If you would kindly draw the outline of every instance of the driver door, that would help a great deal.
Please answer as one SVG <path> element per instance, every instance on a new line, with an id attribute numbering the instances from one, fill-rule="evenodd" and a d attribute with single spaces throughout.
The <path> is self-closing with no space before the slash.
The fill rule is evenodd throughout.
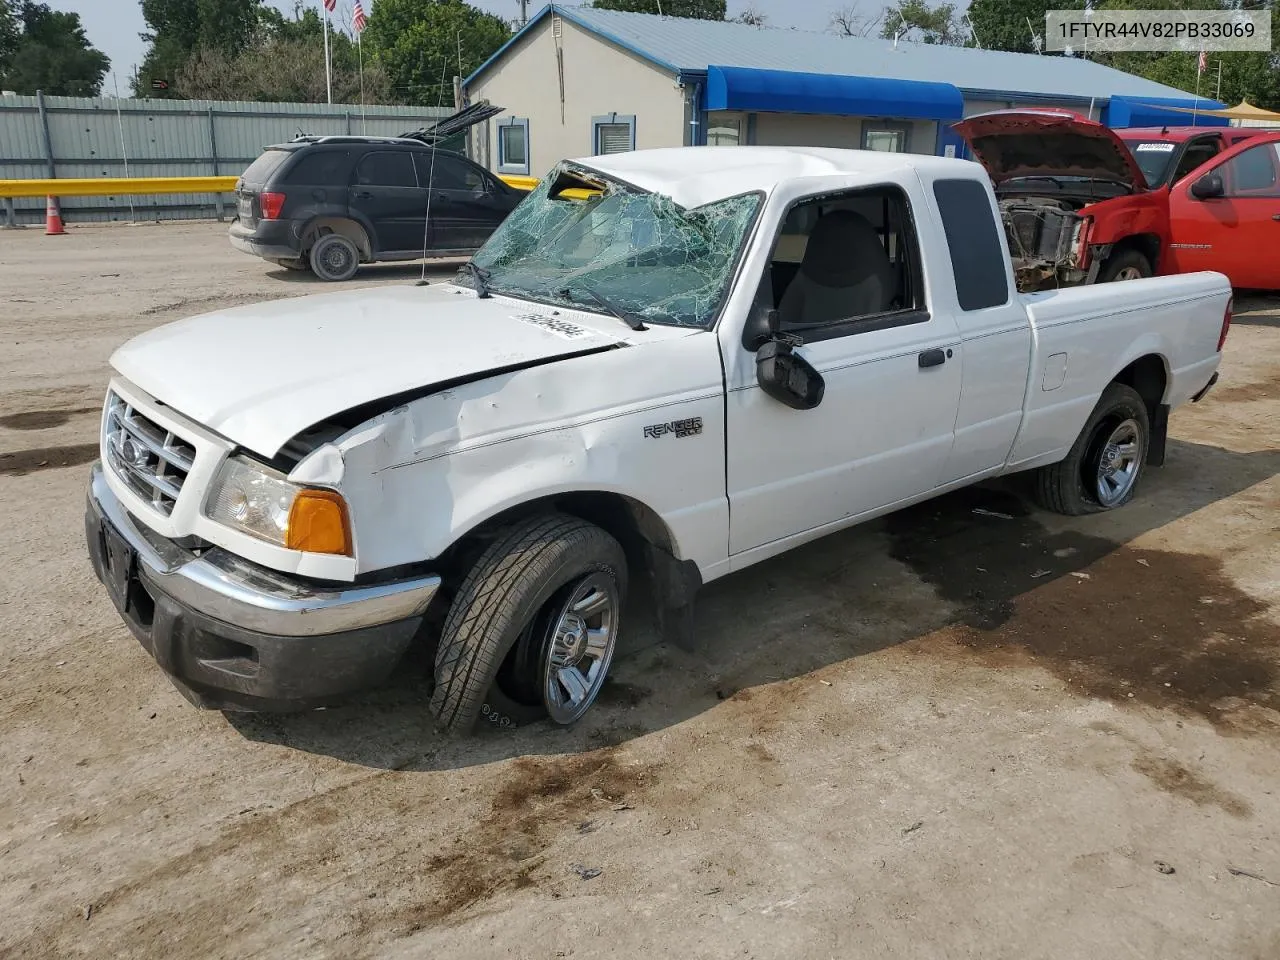
<path id="1" fill-rule="evenodd" d="M 1214 270 L 1226 274 L 1235 288 L 1280 289 L 1280 258 L 1268 254 L 1280 241 L 1280 135 L 1246 141 L 1221 155 L 1216 161 L 1193 172 L 1191 176 L 1175 184 L 1170 194 L 1170 256 L 1175 272 Z M 1212 173 L 1221 178 L 1222 195 L 1198 198 L 1190 191 L 1194 183 Z"/>
<path id="2" fill-rule="evenodd" d="M 818 220 L 834 211 L 853 211 L 871 224 L 884 247 L 891 269 L 890 288 L 880 309 L 845 317 L 820 329 L 796 330 L 805 342 L 794 350 L 819 371 L 826 385 L 821 403 L 812 409 L 794 409 L 765 394 L 756 381 L 754 347 L 740 342 L 721 345 L 739 354 L 727 360 L 727 484 L 730 507 L 730 555 L 746 562 L 786 549 L 789 538 L 820 532 L 857 516 L 928 491 L 939 483 L 952 446 L 961 385 L 961 347 L 956 319 L 948 312 L 931 312 L 925 298 L 920 257 L 907 193 L 895 185 L 802 198 L 792 205 L 772 249 L 756 301 L 761 308 L 778 307 L 808 263 L 838 268 L 842 250 L 810 250 L 807 240 Z"/>

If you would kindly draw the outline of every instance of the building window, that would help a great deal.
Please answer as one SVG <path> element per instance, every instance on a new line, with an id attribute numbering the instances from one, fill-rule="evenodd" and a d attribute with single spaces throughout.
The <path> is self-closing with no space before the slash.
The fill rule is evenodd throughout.
<path id="1" fill-rule="evenodd" d="M 601 155 L 625 152 L 635 150 L 635 115 L 628 115 L 611 114 L 606 116 L 592 117 L 592 155 Z"/>
<path id="2" fill-rule="evenodd" d="M 881 121 L 863 121 L 861 149 L 868 150 L 903 153 L 908 151 L 910 126 L 904 124 Z"/>
<path id="3" fill-rule="evenodd" d="M 498 123 L 498 171 L 504 173 L 528 175 L 530 171 L 529 130 L 529 122 L 527 118 L 510 117 Z"/>
<path id="4" fill-rule="evenodd" d="M 717 117 L 709 122 L 707 133 L 707 145 L 715 146 L 720 145 L 736 146 L 742 144 L 742 118 L 735 116 L 728 117 Z"/>

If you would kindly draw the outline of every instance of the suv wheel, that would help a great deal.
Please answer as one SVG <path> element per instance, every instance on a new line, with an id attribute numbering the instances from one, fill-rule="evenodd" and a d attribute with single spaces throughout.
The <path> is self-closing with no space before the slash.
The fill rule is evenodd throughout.
<path id="1" fill-rule="evenodd" d="M 310 260 L 313 272 L 319 277 L 327 281 L 344 281 L 350 279 L 355 273 L 359 265 L 359 252 L 355 244 L 348 238 L 340 234 L 330 234 L 321 237 L 310 250 Z"/>

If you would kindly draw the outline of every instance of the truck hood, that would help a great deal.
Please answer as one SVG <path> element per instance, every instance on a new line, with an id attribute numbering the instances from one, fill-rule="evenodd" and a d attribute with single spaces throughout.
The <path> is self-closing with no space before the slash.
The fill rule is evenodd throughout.
<path id="1" fill-rule="evenodd" d="M 273 301 L 204 314 L 158 328 L 127 342 L 112 355 L 111 364 L 123 377 L 186 417 L 263 456 L 272 457 L 292 438 L 310 426 L 353 408 L 542 363 L 629 345 L 631 332 L 617 319 L 497 296 L 483 300 L 464 288 L 443 284 L 429 287 L 383 287 Z M 637 344 L 695 332 L 685 329 L 652 326 L 634 335 Z"/>
<path id="2" fill-rule="evenodd" d="M 991 111 L 955 123 L 954 129 L 967 142 L 996 185 L 1015 178 L 1030 176 L 1079 177 L 1123 183 L 1135 192 L 1147 191 L 1148 186 L 1138 164 L 1122 140 L 1111 129 L 1068 111 L 1014 111 Z"/>

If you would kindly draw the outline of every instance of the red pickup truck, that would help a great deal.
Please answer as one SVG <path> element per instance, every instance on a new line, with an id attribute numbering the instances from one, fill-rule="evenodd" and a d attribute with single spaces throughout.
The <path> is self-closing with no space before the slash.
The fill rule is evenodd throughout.
<path id="1" fill-rule="evenodd" d="M 1029 290 L 1203 270 L 1224 272 L 1235 287 L 1280 290 L 1280 258 L 1271 252 L 1280 240 L 1280 133 L 1237 128 L 1191 128 L 1195 133 L 1170 135 L 1169 129 L 1116 131 L 1067 110 L 1007 110 L 975 115 L 955 125 L 994 181 L 1020 289 Z"/>

